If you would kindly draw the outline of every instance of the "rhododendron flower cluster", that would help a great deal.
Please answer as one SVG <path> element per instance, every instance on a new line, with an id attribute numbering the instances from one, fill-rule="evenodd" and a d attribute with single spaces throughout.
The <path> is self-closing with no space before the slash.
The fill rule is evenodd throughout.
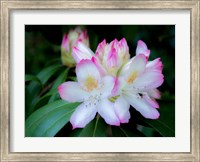
<path id="1" fill-rule="evenodd" d="M 85 45 L 80 41 L 73 45 L 72 54 L 76 63 L 76 73 L 78 82 L 67 81 L 59 86 L 58 90 L 61 98 L 69 102 L 82 102 L 76 109 L 72 115 L 70 121 L 74 129 L 75 128 L 84 128 L 90 121 L 94 119 L 97 113 L 104 119 L 107 124 L 118 126 L 122 123 L 128 123 L 130 118 L 130 113 L 129 111 L 130 105 L 139 112 L 146 118 L 151 119 L 158 119 L 160 114 L 157 109 L 159 105 L 155 99 L 160 98 L 160 93 L 157 88 L 163 83 L 164 79 L 162 72 L 163 65 L 159 57 L 151 62 L 149 59 L 150 51 L 147 46 L 143 41 L 139 40 L 136 49 L 136 55 L 132 58 L 130 58 L 129 48 L 125 39 L 124 38 L 119 41 L 116 39 L 109 43 L 104 40 L 99 44 L 95 53 L 94 53 Z"/>
<path id="2" fill-rule="evenodd" d="M 81 28 L 80 27 L 76 27 L 74 30 L 70 30 L 68 34 L 64 34 L 61 46 L 61 59 L 63 64 L 69 67 L 73 67 L 75 66 L 75 62 L 73 57 L 72 56 L 72 47 L 74 46 L 79 42 L 83 43 L 85 46 L 89 47 L 89 38 L 87 34 L 87 30 L 81 30 Z"/>

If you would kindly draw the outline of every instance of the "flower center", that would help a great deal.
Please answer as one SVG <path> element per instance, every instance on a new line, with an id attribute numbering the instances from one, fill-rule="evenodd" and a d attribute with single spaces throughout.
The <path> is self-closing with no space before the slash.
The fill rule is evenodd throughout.
<path id="1" fill-rule="evenodd" d="M 127 80 L 128 85 L 129 84 L 133 83 L 133 82 L 136 78 L 138 73 L 135 71 L 133 72 L 129 75 L 129 76 Z"/>
<path id="2" fill-rule="evenodd" d="M 84 106 L 87 107 L 85 108 L 93 106 L 97 106 L 100 101 L 101 97 L 101 93 L 96 95 L 92 95 L 84 102 Z"/>
<path id="3" fill-rule="evenodd" d="M 85 84 L 85 86 L 89 92 L 97 88 L 98 86 L 98 81 L 91 76 L 87 76 L 89 77 L 86 79 L 84 86 Z"/>

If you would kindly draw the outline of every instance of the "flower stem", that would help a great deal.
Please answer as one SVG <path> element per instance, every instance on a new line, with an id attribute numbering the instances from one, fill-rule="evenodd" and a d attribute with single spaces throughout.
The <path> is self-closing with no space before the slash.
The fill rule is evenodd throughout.
<path id="1" fill-rule="evenodd" d="M 96 120 L 96 121 L 93 133 L 93 137 L 95 137 L 95 135 L 97 127 L 98 121 L 100 117 L 99 113 L 98 115 L 97 113 Z"/>

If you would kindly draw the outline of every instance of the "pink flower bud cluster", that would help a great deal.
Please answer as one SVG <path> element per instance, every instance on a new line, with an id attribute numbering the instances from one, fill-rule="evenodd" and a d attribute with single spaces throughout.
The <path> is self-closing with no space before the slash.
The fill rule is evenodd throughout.
<path id="1" fill-rule="evenodd" d="M 63 39 L 61 45 L 61 59 L 63 64 L 69 67 L 74 67 L 76 63 L 75 62 L 72 56 L 72 47 L 76 45 L 79 42 L 83 43 L 85 46 L 89 47 L 89 38 L 87 34 L 87 30 L 83 30 L 79 27 L 77 27 L 73 30 L 70 30 L 69 33 L 65 34 L 64 33 Z"/>

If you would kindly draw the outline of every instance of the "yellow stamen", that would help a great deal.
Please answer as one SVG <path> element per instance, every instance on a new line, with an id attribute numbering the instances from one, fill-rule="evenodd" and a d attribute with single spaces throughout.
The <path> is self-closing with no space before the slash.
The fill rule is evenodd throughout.
<path id="1" fill-rule="evenodd" d="M 128 85 L 129 84 L 133 83 L 133 82 L 136 78 L 138 73 L 135 71 L 133 72 L 129 75 L 129 76 L 127 80 Z"/>
<path id="2" fill-rule="evenodd" d="M 109 98 L 110 101 L 114 103 L 117 99 L 119 96 L 113 96 L 115 97 Z"/>
<path id="3" fill-rule="evenodd" d="M 88 76 L 88 77 L 85 82 L 85 87 L 86 87 L 88 91 L 92 91 L 94 89 L 98 87 L 98 80 L 94 79 L 92 76 Z"/>

